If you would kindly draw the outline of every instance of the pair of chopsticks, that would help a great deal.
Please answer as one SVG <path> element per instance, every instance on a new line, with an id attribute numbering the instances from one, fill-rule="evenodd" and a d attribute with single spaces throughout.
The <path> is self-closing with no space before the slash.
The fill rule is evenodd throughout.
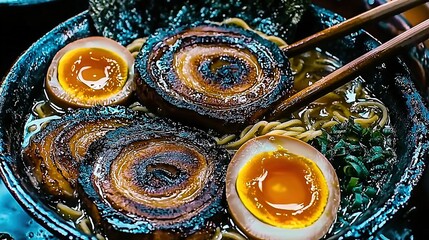
<path id="1" fill-rule="evenodd" d="M 327 93 L 332 91 L 357 77 L 361 71 L 374 64 L 379 63 L 384 59 L 406 49 L 411 45 L 419 43 L 429 38 L 429 19 L 428 19 L 386 42 L 356 59 L 338 69 L 306 88 L 291 96 L 277 105 L 269 117 L 271 119 L 278 119 L 286 113 L 290 113 L 291 110 L 295 110 L 302 105 L 308 104 Z M 360 28 L 365 24 L 379 20 L 383 18 L 392 16 L 404 11 L 425 3 L 429 0 L 393 0 L 370 10 L 334 26 L 324 30 L 283 48 L 287 55 L 292 56 L 303 52 L 313 48 L 317 45 L 340 36 L 350 33 Z"/>

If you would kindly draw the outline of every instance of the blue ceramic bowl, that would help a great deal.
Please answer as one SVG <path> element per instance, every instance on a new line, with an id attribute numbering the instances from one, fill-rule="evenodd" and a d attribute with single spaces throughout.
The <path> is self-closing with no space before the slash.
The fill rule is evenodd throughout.
<path id="1" fill-rule="evenodd" d="M 74 239 L 89 239 L 72 225 L 61 217 L 49 206 L 43 202 L 43 196 L 33 187 L 23 169 L 21 154 L 21 145 L 23 138 L 25 120 L 30 113 L 35 99 L 43 93 L 43 83 L 48 66 L 56 52 L 67 44 L 75 40 L 89 36 L 98 35 L 92 24 L 92 20 L 88 12 L 83 12 L 56 27 L 41 38 L 19 57 L 2 83 L 0 90 L 0 173 L 7 187 L 16 199 L 31 216 L 59 237 Z M 388 62 L 375 66 L 363 76 L 370 85 L 371 91 L 389 107 L 392 124 L 397 132 L 398 140 L 397 149 L 398 163 L 393 168 L 389 182 L 385 184 L 379 196 L 366 211 L 357 218 L 355 222 L 332 238 L 342 236 L 348 238 L 365 238 L 373 234 L 385 224 L 399 209 L 403 208 L 409 199 L 413 188 L 422 176 L 429 154 L 428 129 L 429 113 L 419 92 L 414 85 L 415 80 L 410 73 L 410 69 L 401 58 L 391 58 Z M 329 43 L 320 47 L 339 57 L 343 62 L 347 62 L 378 46 L 380 43 L 363 30 L 350 37 L 345 37 Z M 300 38 L 342 21 L 341 17 L 327 10 L 318 7 L 312 6 L 298 27 Z"/>

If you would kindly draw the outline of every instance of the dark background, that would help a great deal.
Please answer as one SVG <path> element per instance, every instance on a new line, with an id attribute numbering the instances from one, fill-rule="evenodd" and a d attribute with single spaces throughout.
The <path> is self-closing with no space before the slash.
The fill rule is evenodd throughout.
<path id="1" fill-rule="evenodd" d="M 23 5 L 8 3 L 8 0 L 0 0 L 0 76 L 4 77 L 4 75 L 21 53 L 31 46 L 31 44 L 60 23 L 81 12 L 88 9 L 88 0 L 33 0 L 29 1 L 21 0 L 21 2 L 32 2 L 31 4 Z"/>
<path id="2" fill-rule="evenodd" d="M 40 1 L 39 3 L 35 0 L 29 5 L 11 5 L 4 2 L 4 0 L 0 0 L 0 76 L 2 80 L 17 58 L 38 39 L 57 25 L 62 22 L 79 13 L 88 9 L 88 4 L 86 0 L 62 0 Z M 415 189 L 412 196 L 411 200 L 406 208 L 400 211 L 375 237 L 379 239 L 429 239 L 429 228 L 426 224 L 429 213 L 429 174 L 426 174 Z M 15 239 L 53 239 L 52 235 L 27 215 L 9 193 L 4 185 L 0 180 L 0 233 L 6 233 Z M 369 32 L 374 31 L 374 25 L 368 30 Z M 5 239 L 6 235 L 0 235 L 0 239 Z M 354 11 L 360 11 L 358 8 Z"/>

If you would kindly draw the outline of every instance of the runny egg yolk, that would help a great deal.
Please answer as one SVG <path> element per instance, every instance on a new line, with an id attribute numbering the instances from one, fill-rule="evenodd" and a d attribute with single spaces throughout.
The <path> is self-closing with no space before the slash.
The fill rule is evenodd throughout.
<path id="1" fill-rule="evenodd" d="M 315 222 L 322 214 L 327 203 L 329 193 L 327 183 L 324 176 L 316 163 L 304 157 L 289 152 L 283 149 L 270 152 L 262 152 L 256 155 L 248 162 L 243 167 L 239 172 L 236 183 L 236 187 L 239 197 L 246 208 L 257 218 L 266 223 L 276 227 L 292 229 L 301 228 L 308 226 Z"/>
<path id="2" fill-rule="evenodd" d="M 97 98 L 102 99 L 114 95 L 120 91 L 126 83 L 128 75 L 128 64 L 124 59 L 114 52 L 107 49 L 99 48 L 76 48 L 66 53 L 60 60 L 58 66 L 58 81 L 61 86 L 72 98 L 84 100 Z"/>

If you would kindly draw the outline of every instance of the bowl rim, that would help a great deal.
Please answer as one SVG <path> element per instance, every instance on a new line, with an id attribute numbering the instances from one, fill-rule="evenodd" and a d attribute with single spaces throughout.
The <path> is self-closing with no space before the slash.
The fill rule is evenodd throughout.
<path id="1" fill-rule="evenodd" d="M 21 206 L 37 221 L 48 229 L 52 234 L 62 237 L 85 239 L 95 239 L 95 237 L 87 236 L 75 227 L 68 224 L 63 224 L 58 221 L 58 215 L 46 207 L 41 207 L 35 199 L 31 198 L 25 190 L 20 184 L 9 163 L 12 157 L 7 151 L 3 139 L 0 139 L 0 174 L 6 187 Z M 348 227 L 331 238 L 335 238 L 341 235 L 345 237 L 351 237 L 360 236 L 365 233 L 365 225 L 369 224 L 382 217 L 386 219 L 381 226 L 379 225 L 373 227 L 370 234 L 374 233 L 384 225 L 399 209 L 403 208 L 408 201 L 410 197 L 412 189 L 416 186 L 423 174 L 423 170 L 428 159 L 422 155 L 428 156 L 429 143 L 427 142 L 420 142 L 421 145 L 415 148 L 419 149 L 421 154 L 414 155 L 407 164 L 403 175 L 410 176 L 407 178 L 401 178 L 395 185 L 395 191 L 399 195 L 390 196 L 383 206 L 369 218 L 362 223 L 353 227 Z M 32 50 L 51 34 L 58 31 L 65 26 L 74 21 L 82 22 L 86 20 L 90 19 L 89 12 L 90 11 L 86 10 L 78 14 L 59 24 L 40 38 L 18 57 L 1 84 L 0 89 L 0 95 L 3 95 L 4 87 L 14 75 L 14 70 L 20 64 L 24 62 L 24 59 L 29 57 Z M 420 109 L 425 111 L 421 114 L 427 117 L 422 119 L 426 120 L 429 119 L 429 112 L 420 95 L 418 95 L 416 101 Z M 361 31 L 373 40 L 380 42 L 366 31 Z M 419 92 L 413 84 L 409 84 L 414 92 Z M 420 124 L 426 129 L 429 124 L 425 121 Z M 398 61 L 405 66 L 403 62 L 398 56 Z M 4 106 L 0 103 L 0 110 Z"/>
<path id="2" fill-rule="evenodd" d="M 16 175 L 14 174 L 12 166 L 8 164 L 13 157 L 7 152 L 4 140 L 0 138 L 0 175 L 6 187 L 12 195 L 21 206 L 31 217 L 57 237 L 65 237 L 71 239 L 76 239 L 76 238 L 84 240 L 97 238 L 88 236 L 69 224 L 63 224 L 58 221 L 58 217 L 54 211 L 50 210 L 46 207 L 41 207 L 37 201 L 29 196 L 27 192 L 20 184 Z M 89 19 L 89 10 L 86 10 L 62 22 L 49 31 L 40 38 L 36 40 L 33 44 L 22 53 L 13 64 L 1 83 L 0 90 L 0 95 L 3 95 L 6 84 L 14 77 L 14 73 L 18 66 L 23 63 L 26 58 L 30 57 L 32 50 L 42 44 L 40 43 L 54 33 L 59 31 L 64 27 L 75 21 L 81 23 Z M 0 108 L 4 108 L 2 104 L 0 104 Z"/>
<path id="3" fill-rule="evenodd" d="M 14 1 L 8 0 L 0 0 L 0 8 L 1 6 L 18 7 L 23 7 L 27 6 L 38 5 L 53 2 L 58 1 L 62 1 L 60 0 L 29 0 L 25 1 L 19 0 L 12 0 Z"/>

